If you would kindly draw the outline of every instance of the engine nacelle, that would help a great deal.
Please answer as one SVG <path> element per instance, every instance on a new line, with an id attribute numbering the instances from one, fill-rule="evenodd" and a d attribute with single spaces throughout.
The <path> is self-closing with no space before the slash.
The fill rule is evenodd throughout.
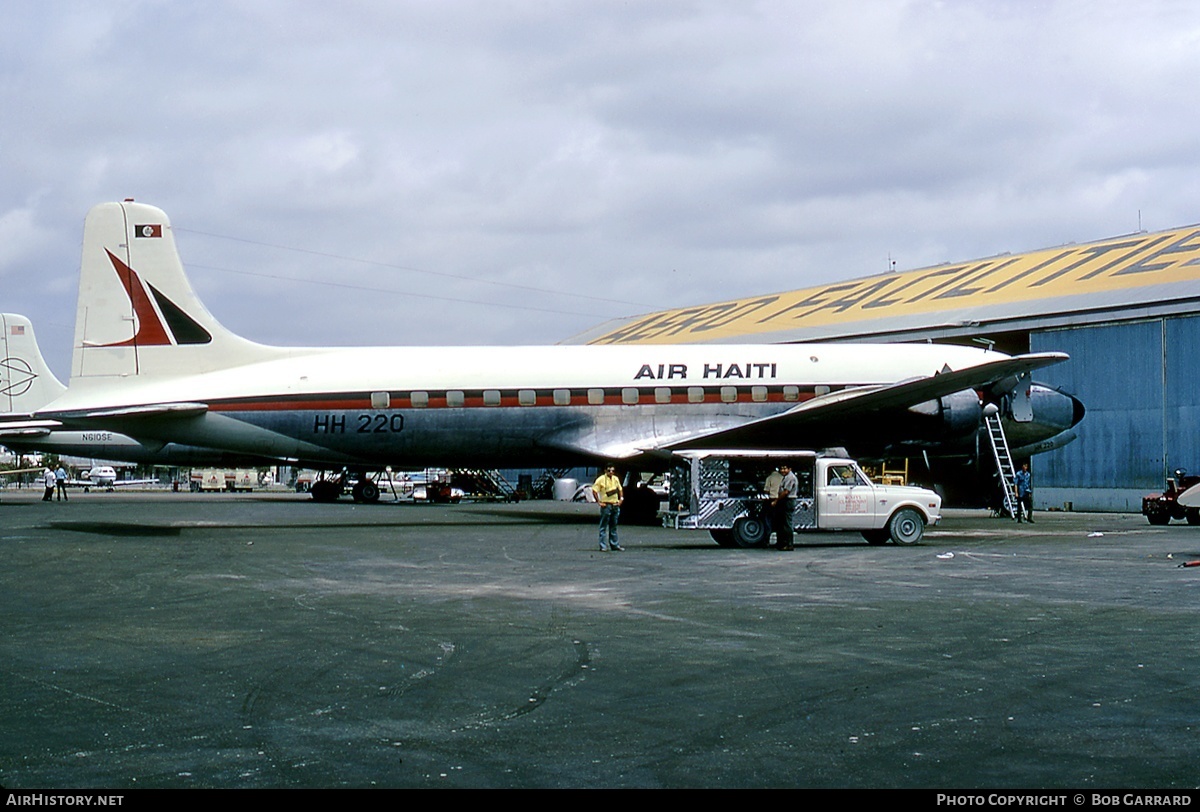
<path id="1" fill-rule="evenodd" d="M 1085 408 L 1077 399 L 1056 389 L 1040 384 L 1025 384 L 1022 394 L 1022 412 L 1020 420 L 1014 418 L 1011 402 L 1007 400 L 999 404 L 983 403 L 975 390 L 966 390 L 935 400 L 919 404 L 909 409 L 911 426 L 905 426 L 910 433 L 924 436 L 925 442 L 940 444 L 943 453 L 954 455 L 974 455 L 978 446 L 977 439 L 986 442 L 985 414 L 1000 413 L 1010 448 L 1036 452 L 1050 450 L 1074 438 L 1066 433 L 1082 420 Z M 893 446 L 889 450 L 894 453 L 904 450 Z M 1057 443 L 1050 443 L 1051 438 L 1063 438 Z"/>
<path id="2" fill-rule="evenodd" d="M 952 445 L 972 440 L 982 423 L 983 407 L 976 392 L 972 390 L 965 390 L 942 398 L 922 403 L 909 408 L 909 413 L 921 417 L 915 418 L 925 424 L 929 439 Z"/>

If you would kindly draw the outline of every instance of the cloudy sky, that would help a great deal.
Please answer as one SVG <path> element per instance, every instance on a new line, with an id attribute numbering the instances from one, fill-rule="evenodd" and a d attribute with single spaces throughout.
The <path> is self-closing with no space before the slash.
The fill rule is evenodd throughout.
<path id="1" fill-rule="evenodd" d="M 0 14 L 0 310 L 29 315 L 55 372 L 68 374 L 83 217 L 93 204 L 129 196 L 167 210 L 194 284 L 211 311 L 231 330 L 274 344 L 514 344 L 558 342 L 610 318 L 884 272 L 1074 242 L 1200 222 L 1200 7 L 1191 2 L 859 0 L 855 2 L 477 1 L 318 2 L 138 0 L 6 0 Z"/>

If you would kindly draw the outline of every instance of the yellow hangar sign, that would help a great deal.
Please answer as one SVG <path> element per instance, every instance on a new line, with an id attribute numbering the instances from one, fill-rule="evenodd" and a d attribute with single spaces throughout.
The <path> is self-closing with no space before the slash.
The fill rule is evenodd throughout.
<path id="1" fill-rule="evenodd" d="M 1035 315 L 1053 310 L 1053 300 L 1066 301 L 1126 290 L 1128 303 L 1138 303 L 1138 290 L 1154 286 L 1200 281 L 1200 225 L 1168 231 L 1134 235 L 1097 242 L 874 276 L 794 291 L 664 311 L 637 317 L 587 338 L 588 343 L 702 343 L 742 339 L 756 334 L 807 331 L 854 332 L 853 323 L 864 322 L 862 331 L 868 331 L 870 322 L 923 316 L 928 327 L 939 313 L 1007 312 L 1011 315 Z"/>

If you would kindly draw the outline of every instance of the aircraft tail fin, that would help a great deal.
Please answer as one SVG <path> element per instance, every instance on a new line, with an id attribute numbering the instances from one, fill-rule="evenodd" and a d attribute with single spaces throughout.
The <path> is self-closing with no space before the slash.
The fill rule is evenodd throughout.
<path id="1" fill-rule="evenodd" d="M 60 396 L 66 388 L 51 371 L 45 361 L 35 337 L 32 324 L 29 319 L 21 315 L 5 313 L 0 315 L 0 327 L 3 331 L 0 337 L 0 414 L 30 414 L 45 406 Z"/>
<path id="2" fill-rule="evenodd" d="M 171 224 L 165 212 L 153 206 L 128 201 L 96 205 L 88 214 L 85 223 L 71 380 L 120 376 L 168 376 L 193 374 L 250 363 L 274 355 L 274 349 L 250 342 L 228 331 L 204 307 L 187 278 L 175 244 Z"/>

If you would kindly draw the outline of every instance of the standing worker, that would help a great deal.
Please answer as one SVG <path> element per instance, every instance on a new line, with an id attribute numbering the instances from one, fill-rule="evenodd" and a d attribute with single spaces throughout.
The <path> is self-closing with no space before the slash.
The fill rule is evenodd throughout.
<path id="1" fill-rule="evenodd" d="M 63 466 L 60 464 L 55 473 L 57 496 L 58 500 L 63 501 L 68 500 L 67 492 L 68 474 Z"/>
<path id="2" fill-rule="evenodd" d="M 772 503 L 774 508 L 772 520 L 775 527 L 777 542 L 776 549 L 783 551 L 793 550 L 794 527 L 795 497 L 798 487 L 798 480 L 788 464 L 782 464 L 779 469 L 782 479 L 779 486 L 777 498 Z"/>
<path id="3" fill-rule="evenodd" d="M 769 501 L 769 509 L 765 511 L 766 527 L 766 538 L 769 543 L 771 534 L 774 530 L 774 514 L 779 496 L 779 489 L 783 480 L 783 476 L 780 471 L 777 464 L 764 482 L 764 488 Z"/>
<path id="4" fill-rule="evenodd" d="M 1029 463 L 1024 462 L 1020 471 L 1013 475 L 1017 493 L 1017 521 L 1021 522 L 1022 516 L 1026 522 L 1033 523 L 1032 512 L 1032 497 L 1033 493 Z"/>
<path id="5" fill-rule="evenodd" d="M 57 481 L 54 473 L 49 467 L 45 467 L 43 474 L 43 484 L 45 489 L 42 501 L 53 501 L 53 498 Z"/>
<path id="6" fill-rule="evenodd" d="M 599 550 L 605 552 L 611 550 L 624 551 L 618 542 L 618 520 L 620 508 L 623 501 L 623 489 L 619 479 L 615 473 L 615 466 L 609 464 L 603 473 L 595 480 L 592 489 L 600 506 L 599 535 Z"/>

